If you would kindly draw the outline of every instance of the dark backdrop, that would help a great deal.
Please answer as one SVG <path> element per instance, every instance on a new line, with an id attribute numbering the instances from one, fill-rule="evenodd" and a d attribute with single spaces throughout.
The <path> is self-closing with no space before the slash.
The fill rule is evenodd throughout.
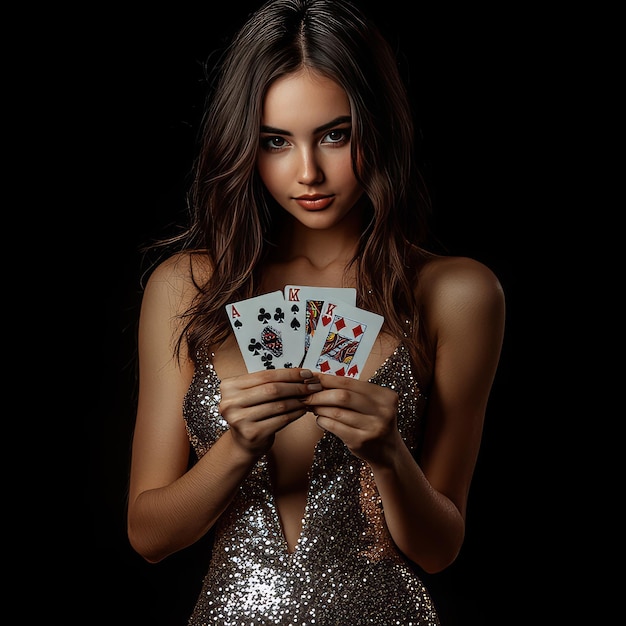
<path id="1" fill-rule="evenodd" d="M 130 548 L 125 533 L 125 503 L 135 398 L 135 335 L 140 302 L 141 244 L 168 232 L 184 218 L 187 188 L 204 97 L 203 64 L 224 42 L 256 2 L 235 2 L 217 9 L 180 7 L 144 15 L 120 13 L 103 15 L 96 36 L 85 30 L 83 44 L 89 52 L 84 107 L 91 116 L 83 137 L 98 154 L 91 175 L 93 206 L 102 207 L 95 219 L 105 261 L 93 323 L 97 326 L 98 396 L 85 416 L 91 457 L 86 494 L 91 523 L 87 554 L 91 569 L 98 574 L 99 617 L 119 623 L 182 626 L 194 603 L 206 564 L 206 546 L 203 542 L 156 565 L 145 564 Z M 522 410 L 513 370 L 521 341 L 520 289 L 516 246 L 524 234 L 526 189 L 520 151 L 531 132 L 526 86 L 529 59 L 520 44 L 520 30 L 505 19 L 497 23 L 475 6 L 436 11 L 417 4 L 409 18 L 403 2 L 370 3 L 373 14 L 399 50 L 423 143 L 421 157 L 434 201 L 436 232 L 452 254 L 473 256 L 489 265 L 499 276 L 507 296 L 508 316 L 504 349 L 487 414 L 483 443 L 470 497 L 466 541 L 459 559 L 446 572 L 425 578 L 439 608 L 444 626 L 478 626 L 511 623 L 518 612 L 516 577 L 525 557 L 526 535 L 513 530 L 533 515 L 530 490 L 520 480 L 521 450 L 516 426 Z"/>

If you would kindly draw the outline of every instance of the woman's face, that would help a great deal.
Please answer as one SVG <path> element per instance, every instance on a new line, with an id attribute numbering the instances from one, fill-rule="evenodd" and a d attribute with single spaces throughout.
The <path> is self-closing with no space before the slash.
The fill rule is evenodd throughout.
<path id="1" fill-rule="evenodd" d="M 363 192 L 353 173 L 351 154 L 351 119 L 349 102 L 345 91 L 335 82 L 315 72 L 304 70 L 277 79 L 270 87 L 266 95 L 263 108 L 260 133 L 260 147 L 257 160 L 259 174 L 268 191 L 281 206 L 305 226 L 315 229 L 330 228 L 342 220 L 351 210 Z"/>

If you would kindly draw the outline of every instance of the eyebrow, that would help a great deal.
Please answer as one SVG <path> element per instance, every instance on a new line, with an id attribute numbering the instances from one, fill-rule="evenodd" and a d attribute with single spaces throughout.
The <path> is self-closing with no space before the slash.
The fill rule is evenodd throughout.
<path id="1" fill-rule="evenodd" d="M 314 129 L 315 134 L 328 130 L 336 126 L 347 122 L 351 122 L 351 116 L 346 115 L 344 116 L 340 116 Z M 292 136 L 291 132 L 286 130 L 270 126 L 262 125 L 260 131 L 263 133 Z"/>

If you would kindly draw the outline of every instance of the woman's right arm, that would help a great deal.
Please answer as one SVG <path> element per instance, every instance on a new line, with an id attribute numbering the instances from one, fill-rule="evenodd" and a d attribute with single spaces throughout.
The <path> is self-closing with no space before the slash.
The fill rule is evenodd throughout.
<path id="1" fill-rule="evenodd" d="M 147 561 L 155 563 L 197 541 L 209 530 L 230 502 L 238 487 L 258 458 L 271 447 L 275 432 L 307 411 L 299 399 L 310 392 L 299 370 L 276 370 L 243 375 L 222 381 L 220 410 L 231 427 L 189 471 L 189 443 L 182 412 L 183 400 L 193 374 L 193 366 L 183 347 L 180 361 L 174 357 L 174 345 L 179 332 L 178 315 L 186 309 L 195 294 L 186 260 L 170 259 L 157 268 L 151 276 L 144 292 L 139 323 L 139 395 L 131 458 L 127 527 L 130 544 Z"/>
<path id="2" fill-rule="evenodd" d="M 187 472 L 189 457 L 189 442 L 182 413 L 183 399 L 193 374 L 193 366 L 183 348 L 180 362 L 174 357 L 174 344 L 179 331 L 178 316 L 189 305 L 194 292 L 186 270 L 188 264 L 182 256 L 167 261 L 154 270 L 145 288 L 139 321 L 138 347 L 139 369 L 139 394 L 131 457 L 128 511 L 128 537 L 133 548 L 149 562 L 158 562 L 170 554 L 192 544 L 207 532 L 229 501 L 238 483 L 254 461 L 231 449 L 229 438 L 223 438 L 207 458 Z"/>

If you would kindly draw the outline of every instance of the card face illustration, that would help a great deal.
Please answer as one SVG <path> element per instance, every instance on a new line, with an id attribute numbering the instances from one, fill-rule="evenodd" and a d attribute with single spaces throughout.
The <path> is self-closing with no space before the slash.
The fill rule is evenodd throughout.
<path id="1" fill-rule="evenodd" d="M 384 321 L 383 316 L 343 303 L 327 301 L 324 305 L 313 337 L 302 366 L 321 373 L 359 378 L 368 357 Z"/>
<path id="2" fill-rule="evenodd" d="M 331 301 L 344 303 L 352 306 L 356 306 L 356 288 L 317 287 L 301 285 L 287 285 L 284 289 L 285 306 L 289 318 L 288 324 L 299 337 L 303 350 L 303 357 L 306 357 L 310 344 L 315 332 L 325 301 Z"/>
<path id="3" fill-rule="evenodd" d="M 248 372 L 298 366 L 303 354 L 302 343 L 299 337 L 287 331 L 286 303 L 280 290 L 225 305 L 227 313 L 246 365 Z"/>

